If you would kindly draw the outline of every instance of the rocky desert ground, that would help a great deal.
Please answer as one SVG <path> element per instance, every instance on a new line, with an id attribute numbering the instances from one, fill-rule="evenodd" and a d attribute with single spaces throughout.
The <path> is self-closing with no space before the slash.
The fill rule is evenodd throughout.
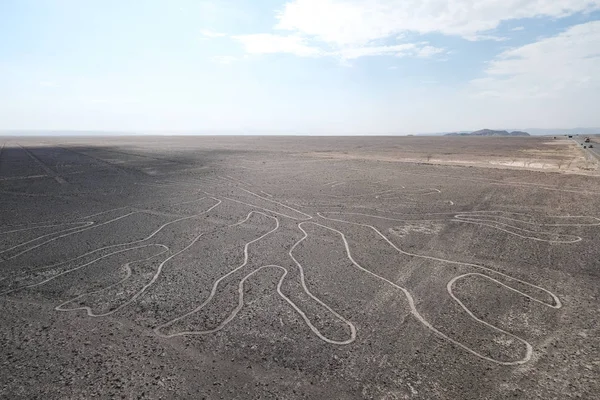
<path id="1" fill-rule="evenodd" d="M 283 137 L 90 137 L 0 138 L 0 364 L 0 397 L 14 399 L 86 398 L 293 399 L 593 399 L 600 390 L 600 328 L 598 324 L 600 285 L 600 177 L 577 143 L 561 138 Z"/>

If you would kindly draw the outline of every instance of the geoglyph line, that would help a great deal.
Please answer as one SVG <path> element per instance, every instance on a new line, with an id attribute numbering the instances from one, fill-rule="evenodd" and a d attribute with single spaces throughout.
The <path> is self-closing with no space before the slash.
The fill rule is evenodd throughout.
<path id="1" fill-rule="evenodd" d="M 292 252 L 296 246 L 304 240 L 307 236 L 306 232 L 300 228 L 306 235 L 302 238 L 290 249 L 289 254 L 300 269 L 301 283 L 305 292 L 314 300 L 323 306 L 330 312 L 347 325 L 350 329 L 350 338 L 343 341 L 338 341 L 330 339 L 323 335 L 319 330 L 310 320 L 306 314 L 287 296 L 282 291 L 281 287 L 288 273 L 287 268 L 277 265 L 265 265 L 258 268 L 247 274 L 239 281 L 238 288 L 238 303 L 235 309 L 231 312 L 229 316 L 213 329 L 192 331 L 185 331 L 169 334 L 165 334 L 160 331 L 168 327 L 181 320 L 202 310 L 206 305 L 210 303 L 216 294 L 220 283 L 229 276 L 245 267 L 248 263 L 248 249 L 250 245 L 261 240 L 279 229 L 279 222 L 277 218 L 257 211 L 251 211 L 244 220 L 230 226 L 237 226 L 247 221 L 252 214 L 256 213 L 275 220 L 276 224 L 275 228 L 259 237 L 245 244 L 244 249 L 244 260 L 242 264 L 221 277 L 214 282 L 209 296 L 204 302 L 194 309 L 189 312 L 156 327 L 154 330 L 158 336 L 168 338 L 191 335 L 204 335 L 220 331 L 230 323 L 244 306 L 244 285 L 246 280 L 258 272 L 266 268 L 276 268 L 283 271 L 277 286 L 277 292 L 303 319 L 309 328 L 321 339 L 328 343 L 341 345 L 350 343 L 354 341 L 356 337 L 356 330 L 353 324 L 340 315 L 310 292 L 305 282 L 303 269 L 301 264 L 293 257 Z"/>
<path id="2" fill-rule="evenodd" d="M 437 193 L 441 193 L 441 190 L 433 188 L 427 188 L 431 192 L 419 193 L 406 193 L 400 192 L 404 189 L 403 185 L 401 188 L 390 189 L 382 191 L 352 195 L 339 195 L 323 194 L 323 196 L 333 198 L 345 199 L 367 197 L 371 197 L 380 198 L 386 200 L 401 198 L 402 199 L 413 196 L 419 196 L 432 194 Z"/>
<path id="3" fill-rule="evenodd" d="M 429 192 L 419 193 L 409 193 L 405 194 L 396 192 L 397 193 L 391 193 L 378 196 L 376 197 L 384 200 L 399 199 L 404 199 L 408 197 L 419 196 L 423 196 L 432 194 L 441 193 L 442 192 L 438 189 L 432 188 L 428 188 Z M 400 194 L 400 196 L 397 195 Z"/>
<path id="4" fill-rule="evenodd" d="M 480 265 L 449 260 L 406 252 L 399 248 L 374 226 L 365 224 L 327 217 L 317 212 L 317 215 L 326 220 L 365 227 L 372 230 L 395 250 L 404 255 L 456 265 L 471 267 L 542 292 L 552 297 L 552 303 L 534 297 L 485 274 L 474 272 L 456 276 L 447 283 L 447 290 L 452 299 L 475 321 L 499 333 L 509 336 L 525 346 L 525 355 L 517 361 L 503 361 L 489 357 L 450 337 L 435 327 L 418 312 L 414 299 L 407 289 L 360 265 L 354 260 L 346 236 L 341 231 L 313 221 L 310 215 L 273 199 L 273 195 L 260 190 L 264 196 L 242 188 L 241 184 L 252 186 L 226 175 L 225 177 L 210 178 L 206 177 L 194 182 L 161 181 L 163 187 L 178 185 L 186 186 L 204 184 L 216 185 L 235 184 L 238 189 L 258 198 L 297 213 L 304 217 L 293 216 L 227 197 L 221 198 L 282 217 L 298 221 L 297 227 L 305 234 L 288 250 L 288 255 L 298 268 L 301 285 L 305 293 L 348 327 L 350 332 L 349 337 L 341 341 L 331 339 L 322 334 L 312 323 L 306 313 L 281 290 L 289 269 L 276 264 L 264 265 L 254 269 L 238 281 L 238 303 L 234 310 L 215 328 L 206 330 L 194 330 L 165 334 L 162 330 L 205 308 L 217 295 L 220 283 L 226 278 L 248 266 L 249 247 L 280 229 L 279 218 L 254 210 L 250 211 L 244 220 L 228 226 L 235 227 L 248 221 L 253 214 L 259 214 L 275 221 L 275 228 L 244 245 L 244 262 L 231 271 L 214 281 L 208 298 L 191 311 L 154 328 L 156 335 L 166 338 L 189 335 L 204 335 L 222 330 L 235 318 L 244 305 L 244 286 L 248 279 L 266 269 L 273 268 L 282 272 L 277 285 L 277 292 L 301 317 L 314 334 L 327 343 L 341 345 L 352 343 L 356 338 L 356 329 L 353 323 L 346 319 L 310 292 L 305 280 L 304 268 L 294 256 L 293 252 L 309 235 L 302 225 L 312 224 L 340 235 L 344 244 L 346 255 L 354 267 L 402 292 L 410 304 L 410 313 L 427 328 L 443 339 L 482 359 L 502 365 L 516 365 L 526 363 L 533 355 L 532 345 L 525 340 L 477 317 L 453 294 L 453 285 L 457 280 L 471 276 L 481 276 L 537 303 L 555 309 L 562 308 L 561 300 L 551 292 L 541 287 Z M 68 311 L 85 310 L 89 317 L 101 317 L 111 315 L 139 298 L 159 279 L 165 266 L 175 258 L 188 250 L 207 233 L 200 233 L 185 247 L 163 260 L 148 283 L 127 300 L 115 308 L 103 313 L 94 313 L 91 307 L 83 306 L 68 308 L 68 304 L 76 301 L 87 295 L 99 294 L 126 282 L 133 276 L 130 265 L 139 261 L 145 261 L 171 251 L 168 246 L 161 244 L 144 244 L 167 226 L 180 221 L 195 218 L 210 211 L 221 204 L 222 200 L 212 197 L 217 203 L 202 213 L 176 219 L 163 225 L 144 239 L 103 247 L 63 262 L 41 268 L 43 269 L 55 268 L 101 251 L 117 247 L 137 245 L 109 253 L 38 282 L 6 291 L 2 294 L 45 284 L 61 276 L 88 266 L 113 255 L 137 249 L 155 246 L 164 250 L 145 259 L 128 262 L 120 266 L 126 270 L 126 277 L 104 288 L 85 293 L 60 304 L 54 309 L 64 312 Z M 600 226 L 600 218 L 584 216 L 557 216 L 553 218 L 592 219 L 593 223 L 544 224 L 509 217 L 513 215 L 529 215 L 499 211 L 473 211 L 475 212 L 433 213 L 426 214 L 446 216 L 436 220 L 446 220 L 486 226 L 523 238 L 556 243 L 573 243 L 582 239 L 578 236 L 528 230 L 509 224 L 516 223 L 539 227 Z M 40 240 L 51 235 L 60 235 L 28 249 L 10 258 L 11 259 L 57 239 L 110 223 L 142 211 L 135 211 L 99 224 L 92 221 L 29 227 L 6 232 L 0 234 L 46 227 L 81 224 L 90 224 L 84 228 L 74 227 L 41 236 L 0 253 Z M 345 199 L 373 196 L 387 200 L 411 196 L 441 193 L 439 189 L 430 188 L 428 193 L 401 194 L 399 189 L 392 189 L 379 192 L 349 196 L 326 196 Z M 328 212 L 328 214 L 348 214 L 397 221 L 405 220 L 375 215 L 356 213 Z M 556 241 L 533 237 L 527 234 L 550 235 L 571 239 L 562 241 Z M 589 193 L 547 187 L 531 184 L 538 188 L 580 193 Z M 127 206 L 79 218 L 86 219 L 113 211 L 127 208 Z M 492 184 L 507 184 L 517 186 L 528 186 L 524 183 L 488 182 Z M 334 187 L 347 182 L 334 181 L 324 184 Z M 206 199 L 202 198 L 177 204 L 186 204 Z M 31 158 L 36 159 L 27 149 L 22 148 Z M 413 219 L 407 221 L 423 221 L 423 219 Z"/>
<path id="5" fill-rule="evenodd" d="M 566 244 L 579 242 L 583 239 L 580 236 L 567 234 L 557 234 L 552 232 L 538 231 L 532 231 L 512 225 L 492 220 L 488 220 L 473 218 L 467 218 L 467 213 L 458 214 L 452 213 L 438 213 L 438 215 L 453 215 L 455 218 L 423 219 L 402 219 L 362 213 L 339 212 L 329 211 L 328 214 L 356 215 L 378 219 L 385 220 L 402 222 L 415 221 L 425 222 L 434 221 L 441 221 L 460 222 L 489 227 L 519 237 L 543 242 L 556 243 L 562 243 Z M 528 224 L 540 226 L 568 226 L 572 227 L 583 226 L 597 226 L 597 224 L 550 224 L 534 223 L 513 219 L 511 220 L 516 221 Z M 560 239 L 554 240 L 525 235 L 526 233 L 555 236 L 565 238 L 564 240 Z M 522 234 L 502 228 L 496 225 L 500 225 L 524 233 Z M 487 222 L 493 222 L 493 224 L 485 223 Z M 434 212 L 429 215 L 435 215 Z M 510 220 L 509 218 L 504 218 Z"/>
<path id="6" fill-rule="evenodd" d="M 459 305 L 465 309 L 469 315 L 479 322 L 498 332 L 506 335 L 517 340 L 525 345 L 526 351 L 525 355 L 521 359 L 513 361 L 503 361 L 492 358 L 478 352 L 445 334 L 428 322 L 417 310 L 414 299 L 409 291 L 405 288 L 363 267 L 353 259 L 348 242 L 344 234 L 340 231 L 315 222 L 310 221 L 298 224 L 310 223 L 332 231 L 337 233 L 341 236 L 345 246 L 346 254 L 349 259 L 355 267 L 364 272 L 403 292 L 409 304 L 411 314 L 426 327 L 440 337 L 470 353 L 482 359 L 502 365 L 517 365 L 522 364 L 530 360 L 533 352 L 531 344 L 519 337 L 480 319 L 475 316 L 459 300 Z M 556 296 L 552 295 L 558 302 L 557 306 L 547 304 L 513 288 L 510 289 L 526 297 L 537 302 L 553 308 L 560 308 L 560 302 Z M 399 249 L 390 242 L 374 228 L 372 228 L 397 250 L 404 254 L 409 254 Z M 447 260 L 437 259 L 438 260 L 456 264 L 473 265 L 465 263 L 460 263 Z M 509 277 L 510 279 L 524 283 L 525 282 Z M 419 257 L 430 259 L 436 258 L 421 256 Z M 353 223 L 340 220 L 334 220 L 340 222 Z M 455 296 L 450 292 L 453 299 L 457 300 Z M 546 289 L 539 288 L 549 293 Z M 361 224 L 355 224 L 357 225 L 370 226 Z M 531 286 L 540 287 L 526 283 Z M 507 277 L 505 274 L 500 274 Z"/>
<path id="7" fill-rule="evenodd" d="M 213 284 L 208 298 L 197 307 L 187 313 L 156 327 L 154 330 L 156 334 L 162 337 L 166 337 L 181 336 L 187 334 L 191 335 L 196 334 L 203 334 L 205 333 L 184 332 L 171 335 L 166 335 L 160 332 L 161 329 L 170 326 L 178 321 L 198 312 L 210 302 L 216 294 L 220 282 L 244 267 L 247 265 L 249 257 L 248 249 L 251 244 L 259 241 L 274 232 L 279 228 L 279 220 L 275 217 L 256 211 L 250 211 L 245 219 L 231 226 L 237 226 L 244 223 L 249 220 L 249 219 L 253 213 L 259 214 L 271 219 L 275 220 L 275 227 L 270 230 L 266 233 L 246 243 L 243 248 L 244 260 L 242 264 L 216 280 Z M 230 316 L 227 320 L 220 325 L 221 327 L 216 330 L 222 329 L 233 317 Z"/>
<path id="8" fill-rule="evenodd" d="M 106 225 L 129 216 L 138 213 L 136 212 L 131 212 L 102 223 L 92 225 L 88 227 L 82 229 L 69 232 L 61 235 L 47 240 L 32 247 L 26 249 L 4 260 L 0 260 L 0 263 L 13 259 L 17 257 L 30 251 L 40 247 L 46 244 L 65 237 L 92 229 L 97 228 L 101 226 Z"/>
<path id="9" fill-rule="evenodd" d="M 158 254 L 161 254 L 169 250 L 168 246 L 153 244 L 150 244 L 133 247 L 131 247 L 113 252 L 102 256 L 95 259 L 89 262 L 67 270 L 59 273 L 40 282 L 32 284 L 22 286 L 18 288 L 1 293 L 3 295 L 22 290 L 40 286 L 52 281 L 62 276 L 80 269 L 93 264 L 101 260 L 116 254 L 118 254 L 132 250 L 148 247 L 155 246 L 159 246 L 164 248 L 165 250 Z"/>
<path id="10" fill-rule="evenodd" d="M 138 206 L 151 206 L 155 203 L 158 203 L 158 201 L 151 201 L 149 202 L 145 202 L 133 203 L 132 205 L 124 206 L 102 211 L 98 212 L 89 215 L 73 218 L 76 219 L 84 220 L 95 217 L 112 212 L 127 209 L 133 209 Z M 5 227 L 9 227 L 28 226 L 24 229 L 34 229 L 44 224 L 51 224 L 54 226 L 58 226 L 64 224 L 82 224 L 86 222 L 59 223 L 55 221 L 44 221 L 42 222 L 28 223 L 9 225 L 4 225 Z M 169 206 L 173 206 L 177 205 L 186 204 L 199 201 L 207 197 L 203 197 L 193 200 L 170 204 Z M 190 195 L 183 195 L 179 196 L 175 196 L 172 198 L 179 197 L 185 197 Z M 143 212 L 148 210 L 137 209 L 134 211 L 139 211 Z"/>
<path id="11" fill-rule="evenodd" d="M 223 199 L 230 201 L 248 206 L 254 208 L 269 212 L 270 213 L 295 220 L 298 220 L 298 218 L 293 217 L 289 215 L 281 213 L 278 212 L 267 208 L 244 202 L 234 199 L 223 196 Z"/>
<path id="12" fill-rule="evenodd" d="M 162 271 L 167 263 L 174 258 L 183 253 L 193 246 L 197 241 L 205 235 L 205 233 L 202 233 L 197 236 L 185 247 L 179 251 L 173 254 L 159 264 L 157 270 L 149 282 L 145 285 L 129 299 L 115 308 L 108 312 L 100 314 L 95 314 L 87 307 L 84 308 L 87 312 L 89 316 L 94 317 L 100 317 L 109 315 L 114 313 L 120 310 L 133 302 L 149 289 L 158 279 L 162 273 Z M 210 212 L 209 211 L 221 203 L 220 202 L 213 206 L 208 210 L 204 213 Z M 70 311 L 68 310 L 61 310 L 64 311 Z M 76 309 L 82 309 L 81 307 Z"/>
<path id="13" fill-rule="evenodd" d="M 20 180 L 35 179 L 48 177 L 48 175 L 44 174 L 37 174 L 39 175 L 20 176 L 16 176 L 0 178 L 0 181 L 9 181 Z"/>
<path id="14" fill-rule="evenodd" d="M 586 215 L 551 215 L 543 216 L 543 218 L 568 219 L 568 218 L 579 219 L 592 219 L 599 222 L 589 223 L 577 223 L 555 224 L 550 224 L 528 221 L 522 219 L 510 218 L 501 216 L 502 214 L 509 215 L 518 215 L 526 217 L 531 217 L 531 214 L 500 210 L 485 210 L 465 211 L 437 212 L 439 213 L 428 212 L 416 214 L 410 213 L 400 213 L 392 211 L 375 209 L 371 208 L 373 210 L 380 212 L 409 217 L 416 216 L 418 218 L 406 219 L 397 219 L 400 221 L 415 221 L 420 220 L 422 215 L 445 215 L 457 218 L 468 218 L 491 217 L 495 217 L 499 219 L 512 220 L 522 223 L 527 224 L 552 227 L 561 226 L 577 226 L 581 227 L 590 226 L 600 226 L 600 218 Z M 350 214 L 379 217 L 374 215 L 355 213 L 347 213 Z M 391 218 L 389 219 L 396 220 Z"/>
<path id="15" fill-rule="evenodd" d="M 595 223 L 575 223 L 555 224 L 539 223 L 501 216 L 491 215 L 499 219 L 514 221 L 526 224 L 550 227 L 554 227 L 591 226 L 600 226 L 600 218 L 589 216 L 572 216 L 568 215 L 556 216 L 547 216 L 547 218 L 554 218 L 558 219 L 563 218 L 570 218 L 577 219 L 586 218 L 595 220 Z M 460 219 L 475 219 L 480 217 L 480 213 L 486 216 L 486 214 L 494 213 L 513 214 L 515 215 L 532 216 L 528 214 L 500 211 L 474 211 L 470 212 L 456 213 L 455 218 Z M 489 221 L 488 219 L 483 221 Z"/>
<path id="16" fill-rule="evenodd" d="M 399 248 L 375 227 L 367 224 L 358 223 L 339 219 L 329 218 L 317 213 L 321 217 L 324 219 L 348 224 L 366 227 L 371 229 L 391 246 L 400 253 L 408 256 L 442 262 L 455 265 L 460 265 L 477 268 L 493 274 L 495 274 L 511 281 L 517 282 L 529 287 L 540 290 L 552 297 L 554 304 L 550 304 L 523 293 L 523 295 L 531 300 L 552 308 L 558 309 L 562 307 L 562 303 L 558 297 L 548 290 L 541 287 L 519 279 L 515 278 L 503 273 L 481 265 L 471 263 L 455 261 L 407 252 Z"/>
<path id="17" fill-rule="evenodd" d="M 60 263 L 55 264 L 36 269 L 36 270 L 51 269 L 77 260 L 98 252 L 116 247 L 129 246 L 138 244 L 148 240 L 153 237 L 166 227 L 175 223 L 185 220 L 196 218 L 211 211 L 213 209 L 222 203 L 222 201 L 215 198 L 211 198 L 217 202 L 217 203 L 201 213 L 190 216 L 183 217 L 166 223 L 161 226 L 145 238 L 130 242 L 111 245 L 100 248 Z M 0 295 L 7 294 L 21 289 L 21 287 L 16 288 L 0 293 Z M 115 221 L 111 220 L 104 223 L 105 224 Z M 27 275 L 34 271 L 31 271 L 23 275 Z M 118 219 L 123 218 L 124 216 L 117 218 Z M 47 282 L 53 279 L 55 278 L 45 281 Z M 100 224 L 95 226 L 100 226 Z"/>
<path id="18" fill-rule="evenodd" d="M 86 225 L 93 224 L 93 222 L 72 222 L 68 223 L 50 224 L 46 225 L 28 226 L 27 228 L 23 228 L 6 231 L 0 232 L 0 235 L 30 230 L 42 228 L 54 227 L 68 225 Z"/>
<path id="19" fill-rule="evenodd" d="M 295 217 L 279 212 L 270 209 L 245 202 L 227 197 L 223 196 L 223 199 L 241 204 L 254 208 L 269 212 L 282 217 L 289 218 L 293 220 L 303 220 L 303 219 Z M 278 205 L 300 214 L 306 217 L 304 220 L 312 219 L 313 217 L 296 209 L 286 205 L 274 200 L 272 200 L 254 193 L 242 188 L 238 188 L 248 193 L 261 199 Z"/>
<path id="20" fill-rule="evenodd" d="M 259 198 L 264 200 L 278 205 L 305 216 L 308 220 L 313 218 L 312 216 L 294 208 L 277 201 L 264 197 L 243 188 L 239 188 L 243 191 Z"/>
<path id="21" fill-rule="evenodd" d="M 572 189 L 562 189 L 548 185 L 525 182 L 507 182 L 484 178 L 466 178 L 448 175 L 444 175 L 423 173 L 416 173 L 404 171 L 397 171 L 395 173 L 412 175 L 437 177 L 439 178 L 459 180 L 471 182 L 485 182 L 491 185 L 510 186 L 516 187 L 533 188 L 545 190 L 564 192 L 572 193 L 598 195 L 600 191 L 591 191 Z"/>
<path id="22" fill-rule="evenodd" d="M 17 227 L 26 226 L 25 230 L 26 229 L 34 229 L 43 225 L 51 225 L 56 226 L 66 224 L 73 224 L 84 223 L 82 222 L 76 222 L 66 223 L 58 222 L 55 220 L 49 220 L 47 221 L 26 223 L 7 225 L 2 225 L 5 227 L 15 228 Z M 121 207 L 114 209 L 104 211 L 94 214 L 81 217 L 74 218 L 75 220 L 80 219 L 85 219 L 110 212 L 127 208 L 127 206 Z"/>
<path id="23" fill-rule="evenodd" d="M 252 187 L 252 185 L 248 183 L 238 179 L 232 177 L 228 175 L 224 175 L 223 179 L 225 178 L 229 180 L 229 181 L 238 185 L 240 185 L 240 184 L 248 187 Z"/>
<path id="24" fill-rule="evenodd" d="M 49 236 L 56 235 L 81 228 L 81 226 L 77 226 L 75 227 L 67 228 L 65 229 L 49 233 L 21 243 L 0 251 L 0 254 L 3 254 L 7 252 L 16 248 L 21 247 Z M 5 232 L 0 233 L 0 235 L 15 232 L 30 230 L 38 228 L 48 227 L 52 227 L 52 225 L 48 225 L 42 226 L 21 229 Z M 78 224 L 85 226 L 90 226 L 94 224 L 94 222 L 83 222 Z M 58 226 L 60 225 L 55 225 L 53 226 Z"/>
<path id="25" fill-rule="evenodd" d="M 339 319 L 349 326 L 350 330 L 350 338 L 344 341 L 334 341 L 325 337 L 317 330 L 313 328 L 312 323 L 310 326 L 314 333 L 323 340 L 329 343 L 342 345 L 352 343 L 356 338 L 356 328 L 353 324 L 335 311 L 329 306 L 323 302 L 311 293 L 306 284 L 304 270 L 300 262 L 293 256 L 293 252 L 299 244 L 303 242 L 308 237 L 308 233 L 300 226 L 307 221 L 298 224 L 298 228 L 303 232 L 304 236 L 292 246 L 288 253 L 290 257 L 299 268 L 301 284 L 304 290 L 312 299 L 320 304 Z"/>
<path id="26" fill-rule="evenodd" d="M 492 220 L 483 220 L 473 219 L 460 218 L 449 220 L 455 222 L 460 222 L 489 227 L 521 238 L 550 243 L 561 243 L 565 244 L 574 243 L 581 241 L 582 237 L 574 235 L 564 234 L 556 234 L 551 232 L 533 231 L 521 228 Z M 534 234 L 551 235 L 564 238 L 565 239 L 545 239 L 533 236 L 527 236 L 526 233 Z M 505 226 L 505 227 L 525 233 L 523 235 L 509 230 L 498 227 L 497 225 Z M 492 222 L 493 224 L 484 223 L 485 221 Z"/>
<path id="27" fill-rule="evenodd" d="M 121 210 L 129 207 L 127 206 L 123 206 L 125 207 L 120 207 L 96 213 L 82 217 L 79 217 L 79 219 L 87 219 L 101 215 L 111 212 Z"/>

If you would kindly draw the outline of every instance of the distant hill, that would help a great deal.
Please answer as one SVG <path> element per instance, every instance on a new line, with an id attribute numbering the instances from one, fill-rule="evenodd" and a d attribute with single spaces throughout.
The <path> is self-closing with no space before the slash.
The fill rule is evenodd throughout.
<path id="1" fill-rule="evenodd" d="M 520 131 L 514 131 L 510 132 L 505 130 L 497 130 L 484 129 L 468 133 L 464 132 L 454 133 L 449 133 L 444 136 L 530 136 L 530 134 L 526 132 Z"/>
<path id="2" fill-rule="evenodd" d="M 595 127 L 597 128 L 591 127 L 588 128 L 582 127 L 578 128 L 574 128 L 554 129 L 546 129 L 536 128 L 524 129 L 529 132 L 533 135 L 557 135 L 574 134 L 587 135 L 600 134 L 600 127 Z"/>

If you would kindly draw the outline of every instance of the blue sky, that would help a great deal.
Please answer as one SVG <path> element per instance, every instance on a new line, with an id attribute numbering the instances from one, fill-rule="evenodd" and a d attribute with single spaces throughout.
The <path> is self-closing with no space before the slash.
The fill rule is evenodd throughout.
<path id="1" fill-rule="evenodd" d="M 327 134 L 378 134 L 467 130 L 485 128 L 543 128 L 600 126 L 600 0 L 256 0 L 83 1 L 77 0 L 4 0 L 0 4 L 0 129 L 245 132 Z"/>

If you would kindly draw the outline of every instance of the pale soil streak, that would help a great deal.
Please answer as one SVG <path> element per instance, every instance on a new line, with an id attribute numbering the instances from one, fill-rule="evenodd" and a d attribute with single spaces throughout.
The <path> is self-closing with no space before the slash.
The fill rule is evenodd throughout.
<path id="1" fill-rule="evenodd" d="M 542 145 L 560 145 L 567 148 L 544 151 L 532 149 L 518 150 L 513 153 L 508 153 L 504 156 L 495 156 L 491 159 L 480 155 L 473 155 L 468 158 L 460 158 L 457 153 L 455 158 L 434 154 L 435 158 L 427 158 L 425 154 L 420 155 L 412 153 L 388 154 L 351 153 L 330 151 L 322 152 L 317 151 L 305 153 L 304 155 L 318 159 L 343 160 L 362 160 L 439 165 L 453 165 L 474 166 L 483 168 L 512 169 L 539 171 L 566 172 L 571 174 L 590 175 L 589 171 L 582 167 L 581 162 L 582 158 L 577 147 L 562 143 L 547 142 Z"/>
<path id="2" fill-rule="evenodd" d="M 64 185 L 68 184 L 66 180 L 63 178 L 55 171 L 50 168 L 37 157 L 26 148 L 20 145 L 19 145 L 33 161 L 37 163 L 45 172 L 60 184 Z"/>
<path id="3" fill-rule="evenodd" d="M 39 175 L 21 176 L 17 176 L 0 178 L 0 181 L 11 181 L 18 180 L 37 179 L 46 177 L 49 175 L 43 174 L 37 174 Z"/>
<path id="4" fill-rule="evenodd" d="M 78 155 L 82 155 L 89 158 L 94 160 L 103 165 L 107 166 L 112 169 L 116 170 L 117 172 L 122 174 L 131 175 L 130 171 L 128 171 L 120 166 L 97 157 L 78 151 L 76 151 L 66 147 L 58 147 L 60 148 Z"/>

